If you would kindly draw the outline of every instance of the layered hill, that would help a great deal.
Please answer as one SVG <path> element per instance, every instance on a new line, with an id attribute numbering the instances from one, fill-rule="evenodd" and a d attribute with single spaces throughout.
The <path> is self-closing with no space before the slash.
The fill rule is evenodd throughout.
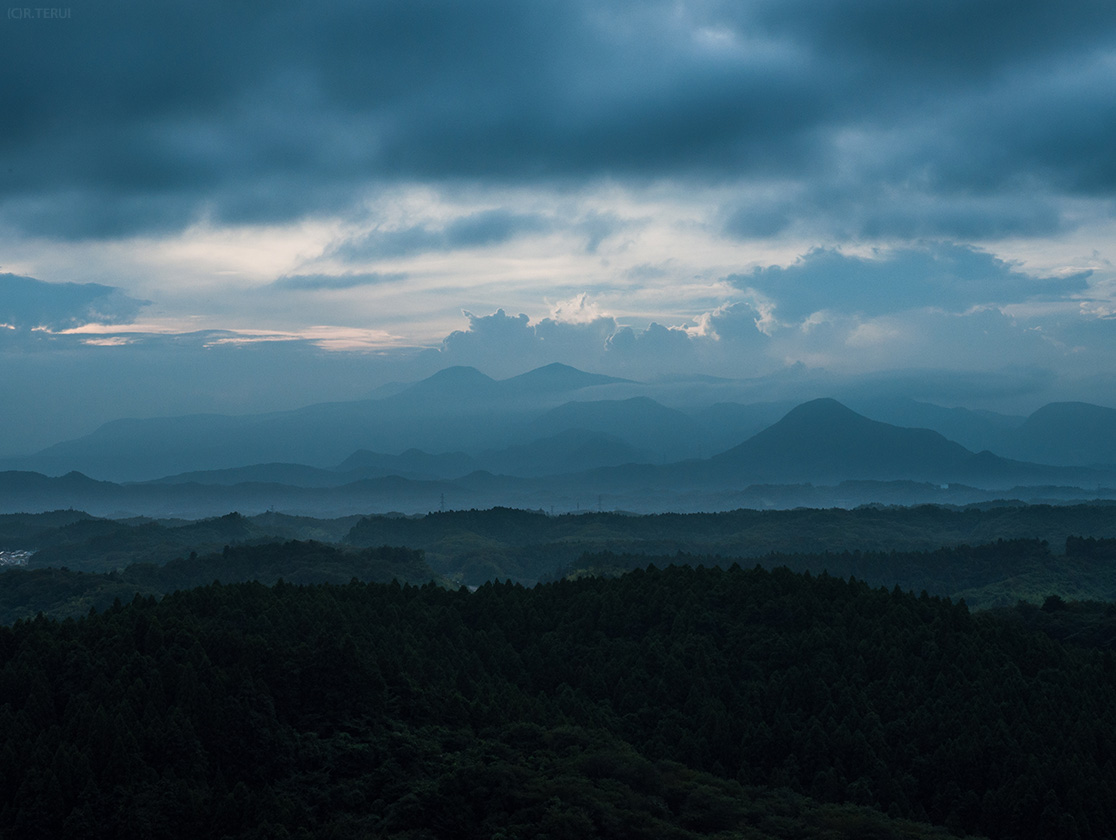
<path id="1" fill-rule="evenodd" d="M 812 401 L 794 408 L 779 421 L 741 444 L 713 458 L 712 463 L 722 469 L 730 469 L 751 480 L 762 482 L 808 481 L 826 483 L 848 479 L 911 480 L 947 481 L 966 471 L 974 453 L 930 430 L 904 428 L 868 419 L 854 412 L 835 400 L 826 398 Z"/>
<path id="2" fill-rule="evenodd" d="M 509 505 L 539 509 L 722 510 L 745 506 L 852 505 L 870 502 L 967 504 L 1001 495 L 1028 501 L 1109 498 L 1116 483 L 1116 468 L 1102 465 L 1116 454 L 1110 427 L 1116 411 L 1082 404 L 1049 405 L 1015 427 L 1011 418 L 907 404 L 904 411 L 950 419 L 973 434 L 982 422 L 999 429 L 999 451 L 974 451 L 936 431 L 873 420 L 828 397 L 785 410 L 783 405 L 720 403 L 686 412 L 645 397 L 585 399 L 626 383 L 557 364 L 497 381 L 472 368 L 451 368 L 379 399 L 312 406 L 294 411 L 241 417 L 207 415 L 112 422 L 88 437 L 54 446 L 0 474 L 0 510 L 23 511 L 75 506 L 104 515 L 208 516 L 234 509 L 254 511 L 274 509 L 316 515 Z M 1050 464 L 1004 458 L 1002 451 L 1047 452 Z"/>
<path id="3" fill-rule="evenodd" d="M 754 483 L 808 482 L 830 484 L 842 481 L 870 479 L 880 481 L 908 480 L 943 483 L 961 482 L 983 487 L 1006 487 L 1015 483 L 1036 482 L 1081 481 L 1081 471 L 1008 460 L 988 452 L 975 453 L 931 430 L 900 427 L 866 418 L 831 398 L 810 401 L 793 409 L 778 422 L 739 445 L 710 459 L 715 472 L 723 476 L 734 475 Z"/>
<path id="4" fill-rule="evenodd" d="M 146 480 L 181 473 L 225 469 L 263 463 L 291 463 L 330 468 L 361 448 L 378 452 L 399 452 L 416 447 L 430 452 L 496 449 L 531 440 L 520 430 L 540 413 L 588 389 L 626 381 L 588 373 L 557 363 L 508 380 L 495 380 L 470 367 L 451 367 L 386 397 L 352 402 L 318 404 L 290 411 L 241 416 L 203 415 L 114 421 L 81 438 L 57 444 L 28 457 L 6 461 L 6 468 L 59 475 L 72 471 L 114 481 Z"/>
<path id="5" fill-rule="evenodd" d="M 1116 464 L 1116 410 L 1080 402 L 1051 403 L 1037 410 L 1020 425 L 1004 436 L 1001 452 L 1012 457 L 1048 463 L 1083 466 Z"/>

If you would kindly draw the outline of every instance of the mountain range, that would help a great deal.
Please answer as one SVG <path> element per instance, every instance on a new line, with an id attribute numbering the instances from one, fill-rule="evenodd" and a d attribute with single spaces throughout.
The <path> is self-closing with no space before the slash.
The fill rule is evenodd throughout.
<path id="1" fill-rule="evenodd" d="M 743 443 L 796 407 L 790 402 L 665 405 L 650 396 L 655 387 L 554 364 L 509 379 L 495 380 L 468 366 L 448 368 L 424 380 L 366 400 L 314 405 L 288 411 L 243 416 L 203 415 L 113 421 L 78 439 L 61 442 L 30 456 L 0 460 L 0 467 L 59 475 L 74 471 L 111 481 L 140 481 L 191 473 L 239 469 L 258 464 L 298 464 L 331 471 L 359 451 L 379 453 L 377 473 L 423 479 L 459 477 L 474 469 L 517 475 L 543 475 L 635 461 L 660 464 L 712 456 Z M 896 426 L 934 430 L 973 452 L 987 450 L 1005 458 L 1061 466 L 1100 466 L 1116 463 L 1116 410 L 1082 403 L 1050 404 L 1025 417 L 939 406 L 904 398 L 854 397 L 841 401 L 864 416 Z M 269 480 L 293 481 L 290 471 L 273 470 Z M 261 480 L 263 474 L 243 474 L 239 480 Z M 301 481 L 314 481 L 304 469 Z"/>
<path id="2" fill-rule="evenodd" d="M 78 507 L 104 514 L 198 515 L 273 508 L 316 515 L 395 510 L 404 512 L 499 505 L 566 510 L 600 507 L 638 511 L 930 501 L 964 504 L 1009 495 L 1026 501 L 1109 497 L 1116 480 L 1112 430 L 1116 430 L 1116 410 L 1079 403 L 1052 404 L 1017 422 L 1008 417 L 914 403 L 891 403 L 892 410 L 946 419 L 972 436 L 991 436 L 999 451 L 975 451 L 931 428 L 902 426 L 866 417 L 834 399 L 821 398 L 798 405 L 718 403 L 687 412 L 647 398 L 583 399 L 624 381 L 554 365 L 508 380 L 494 380 L 471 368 L 453 368 L 376 400 L 313 406 L 295 411 L 243 417 L 198 416 L 117 422 L 8 466 L 0 475 L 0 511 Z M 412 445 L 396 454 L 369 446 L 400 439 L 429 444 L 433 430 L 443 431 L 460 447 L 436 453 Z M 194 468 L 151 474 L 168 463 Z M 1046 462 L 1004 455 L 1042 453 Z"/>

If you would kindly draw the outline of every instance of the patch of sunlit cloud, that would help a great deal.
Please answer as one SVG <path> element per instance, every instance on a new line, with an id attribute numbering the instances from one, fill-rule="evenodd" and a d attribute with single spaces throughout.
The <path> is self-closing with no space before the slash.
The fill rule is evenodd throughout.
<path id="1" fill-rule="evenodd" d="M 63 330 L 54 331 L 44 327 L 35 327 L 34 330 L 48 332 L 59 335 L 117 335 L 121 336 L 156 335 L 175 335 L 196 332 L 203 328 L 193 319 L 169 319 L 165 321 L 150 321 L 125 324 L 109 324 L 94 322 Z"/>
<path id="2" fill-rule="evenodd" d="M 324 350 L 334 351 L 377 350 L 407 346 L 402 338 L 383 330 L 327 326 L 316 326 L 296 331 L 238 330 L 206 342 L 206 346 L 239 345 L 273 342 L 308 342 Z"/>
<path id="3" fill-rule="evenodd" d="M 845 343 L 851 347 L 861 348 L 878 347 L 889 344 L 898 340 L 902 337 L 903 333 L 898 325 L 880 320 L 875 320 L 862 323 L 857 326 L 849 333 Z"/>
<path id="4" fill-rule="evenodd" d="M 549 305 L 551 319 L 557 322 L 579 324 L 590 323 L 608 315 L 600 309 L 598 305 L 589 299 L 587 293 L 580 293 L 572 298 L 556 302 Z"/>

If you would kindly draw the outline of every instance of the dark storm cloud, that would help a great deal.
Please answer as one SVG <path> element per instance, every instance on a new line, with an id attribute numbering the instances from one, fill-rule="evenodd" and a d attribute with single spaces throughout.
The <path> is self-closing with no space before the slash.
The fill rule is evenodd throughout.
<path id="1" fill-rule="evenodd" d="M 777 232 L 802 211 L 824 220 L 842 219 L 843 207 L 888 189 L 933 205 L 940 196 L 1011 193 L 1029 204 L 1051 192 L 1111 196 L 1116 185 L 1109 145 L 1115 125 L 1110 68 L 1100 57 L 1116 45 L 1116 4 L 1106 1 L 919 0 L 905 3 L 855 0 L 662 3 L 490 0 L 462 3 L 399 0 L 373 3 L 241 2 L 147 3 L 111 0 L 72 7 L 71 20 L 0 27 L 0 72 L 13 83 L 0 87 L 0 220 L 17 229 L 66 237 L 99 237 L 175 229 L 201 219 L 223 222 L 279 221 L 357 208 L 370 186 L 403 181 L 555 184 L 605 178 L 643 182 L 694 179 L 706 185 L 777 178 L 797 181 L 803 197 L 778 213 L 736 218 L 737 231 Z M 388 251 L 443 245 L 436 230 L 370 244 Z M 947 231 L 915 220 L 908 227 Z"/>
<path id="2" fill-rule="evenodd" d="M 779 196 L 734 202 L 723 209 L 722 232 L 736 239 L 760 239 L 798 229 L 807 234 L 816 233 L 820 218 L 826 234 L 841 240 L 870 239 L 944 239 L 962 240 L 1053 235 L 1070 227 L 1053 197 L 1012 188 L 976 196 L 955 186 L 934 190 L 898 191 L 875 182 L 836 189 L 820 185 Z"/>
<path id="3" fill-rule="evenodd" d="M 950 311 L 962 311 L 979 304 L 1020 302 L 1028 299 L 1048 297 L 1061 298 L 1087 289 L 1088 272 L 1057 278 L 1036 278 L 1018 271 L 1010 264 L 976 248 L 948 243 L 935 243 L 919 247 L 879 251 L 868 257 L 847 255 L 835 249 L 816 248 L 791 265 L 758 268 L 748 275 L 734 275 L 728 279 L 738 287 L 755 289 L 774 302 L 778 319 L 798 321 L 821 309 L 872 316 L 922 307 L 935 307 Z"/>
<path id="4" fill-rule="evenodd" d="M 0 275 L 0 323 L 22 330 L 40 327 L 52 330 L 70 329 L 91 323 L 124 324 L 131 322 L 147 302 L 130 298 L 114 287 L 97 284 L 49 283 L 32 278 L 8 273 Z"/>
<path id="5" fill-rule="evenodd" d="M 752 5 L 743 4 L 745 20 L 759 21 L 774 31 L 792 30 L 818 53 L 842 55 L 846 64 L 868 74 L 883 86 L 904 75 L 934 76 L 936 82 L 951 79 L 978 81 L 1007 67 L 1063 57 L 1070 46 L 1080 52 L 1110 46 L 1116 11 L 1108 0 L 1076 0 L 1066 3 L 1052 3 L 1047 0 L 920 0 L 898 3 L 887 0 L 763 0 Z"/>

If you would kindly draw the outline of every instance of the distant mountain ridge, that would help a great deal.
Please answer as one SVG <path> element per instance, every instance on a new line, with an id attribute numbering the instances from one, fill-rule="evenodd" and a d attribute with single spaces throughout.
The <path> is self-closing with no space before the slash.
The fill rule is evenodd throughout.
<path id="1" fill-rule="evenodd" d="M 647 397 L 634 397 L 620 400 L 578 401 L 567 402 L 545 413 L 529 424 L 532 435 L 553 436 L 570 429 L 580 429 L 623 437 L 630 444 L 648 452 L 652 461 L 660 462 L 698 456 L 703 433 L 700 423 L 683 412 L 663 405 Z"/>
<path id="2" fill-rule="evenodd" d="M 706 459 L 720 452 L 719 465 L 735 458 L 757 480 L 828 481 L 891 476 L 908 480 L 1006 482 L 1016 475 L 1026 482 L 1061 483 L 1063 473 L 1024 468 L 1002 459 L 1055 466 L 1098 467 L 1116 464 L 1116 410 L 1080 403 L 1051 404 L 1024 418 L 898 399 L 869 399 L 863 411 L 853 412 L 845 402 L 767 403 L 664 404 L 637 390 L 656 387 L 554 364 L 498 381 L 471 367 L 450 367 L 411 385 L 391 387 L 376 399 L 318 404 L 293 410 L 241 416 L 203 415 L 111 421 L 83 438 L 62 442 L 29 457 L 0 462 L 0 468 L 59 475 L 73 471 L 111 481 L 217 482 L 261 482 L 323 487 L 391 475 L 422 481 L 456 479 L 475 471 L 524 477 Z M 717 473 L 715 466 L 674 472 L 692 484 Z M 797 455 L 783 445 L 797 434 L 803 436 Z M 808 418 L 826 408 L 830 413 L 812 429 Z M 893 431 L 899 428 L 922 428 L 921 437 Z M 882 426 L 854 425 L 851 414 Z M 358 452 L 365 452 L 362 463 L 342 464 Z M 995 455 L 976 460 L 972 453 L 984 450 Z M 838 443 L 834 435 L 842 428 L 847 435 Z M 765 452 L 781 448 L 779 459 Z"/>
<path id="3" fill-rule="evenodd" d="M 1081 402 L 1063 402 L 1045 405 L 1033 413 L 1018 427 L 1005 436 L 1004 453 L 1016 457 L 1043 462 L 1082 466 L 1116 464 L 1116 410 Z"/>
<path id="4" fill-rule="evenodd" d="M 979 487 L 1009 486 L 1016 483 L 1045 483 L 1079 480 L 1081 473 L 1070 468 L 1013 461 L 986 451 L 976 454 L 932 430 L 901 427 L 866 418 L 831 398 L 810 401 L 791 410 L 781 420 L 746 441 L 710 460 L 721 469 L 733 469 L 752 482 L 809 482 L 827 484 L 864 479 L 882 481 L 966 482 Z"/>
<path id="5" fill-rule="evenodd" d="M 207 476 L 203 473 L 123 486 L 72 473 L 55 479 L 29 472 L 0 472 L 0 511 L 50 510 L 71 505 L 103 516 L 114 511 L 165 516 L 212 515 L 214 511 L 275 509 L 305 514 L 435 510 L 449 501 L 451 508 L 502 506 L 570 510 L 605 506 L 640 511 L 721 510 L 747 506 L 849 505 L 886 501 L 968 503 L 1010 495 L 1025 501 L 1116 497 L 1116 469 L 1048 466 L 1006 459 L 987 451 L 975 453 L 931 430 L 904 428 L 867 418 L 827 397 L 799 405 L 771 426 L 712 458 L 683 460 L 665 464 L 628 462 L 577 471 L 580 456 L 595 464 L 609 457 L 625 461 L 630 452 L 618 438 L 582 430 L 487 454 L 491 465 L 514 465 L 520 475 L 503 475 L 481 468 L 452 479 L 418 479 L 360 472 L 392 459 L 429 464 L 441 457 L 456 459 L 459 469 L 475 462 L 459 453 L 438 457 L 415 451 L 396 457 L 356 451 L 334 471 L 290 464 L 263 464 Z M 624 414 L 627 404 L 594 409 Z"/>
<path id="6" fill-rule="evenodd" d="M 854 396 L 842 400 L 844 404 L 866 417 L 899 426 L 931 429 L 975 452 L 989 450 L 1005 456 L 1010 455 L 1004 445 L 1015 429 L 1025 422 L 1026 417 L 958 407 L 944 407 L 908 398 L 858 398 Z M 1034 457 L 1025 457 L 1024 460 L 1042 460 Z"/>
<path id="7" fill-rule="evenodd" d="M 493 402 L 514 401 L 545 395 L 565 394 L 595 386 L 630 382 L 631 380 L 585 372 L 561 363 L 554 363 L 502 380 L 496 380 L 470 366 L 455 366 L 443 369 L 385 399 L 400 404 L 433 403 L 434 407 L 445 408 L 445 400 L 455 400 L 458 411 L 474 408 L 486 409 Z"/>
<path id="8" fill-rule="evenodd" d="M 289 411 L 243 416 L 202 414 L 175 417 L 111 421 L 85 437 L 56 444 L 28 457 L 5 461 L 0 467 L 57 474 L 75 470 L 115 481 L 135 481 L 192 472 L 228 469 L 266 463 L 294 463 L 327 468 L 361 449 L 376 451 L 405 450 L 418 447 L 446 451 L 459 450 L 462 439 L 477 450 L 502 448 L 511 443 L 525 443 L 520 430 L 528 420 L 571 395 L 591 388 L 629 382 L 619 378 L 587 373 L 562 364 L 553 364 L 510 379 L 496 381 L 472 367 L 451 367 L 380 399 L 318 404 Z"/>
<path id="9" fill-rule="evenodd" d="M 867 479 L 882 480 L 947 480 L 966 471 L 973 453 L 931 430 L 904 428 L 866 418 L 831 398 L 820 398 L 791 409 L 781 420 L 737 446 L 713 458 L 714 464 L 737 469 L 754 481 L 808 481 L 826 483 L 843 480 Z"/>

